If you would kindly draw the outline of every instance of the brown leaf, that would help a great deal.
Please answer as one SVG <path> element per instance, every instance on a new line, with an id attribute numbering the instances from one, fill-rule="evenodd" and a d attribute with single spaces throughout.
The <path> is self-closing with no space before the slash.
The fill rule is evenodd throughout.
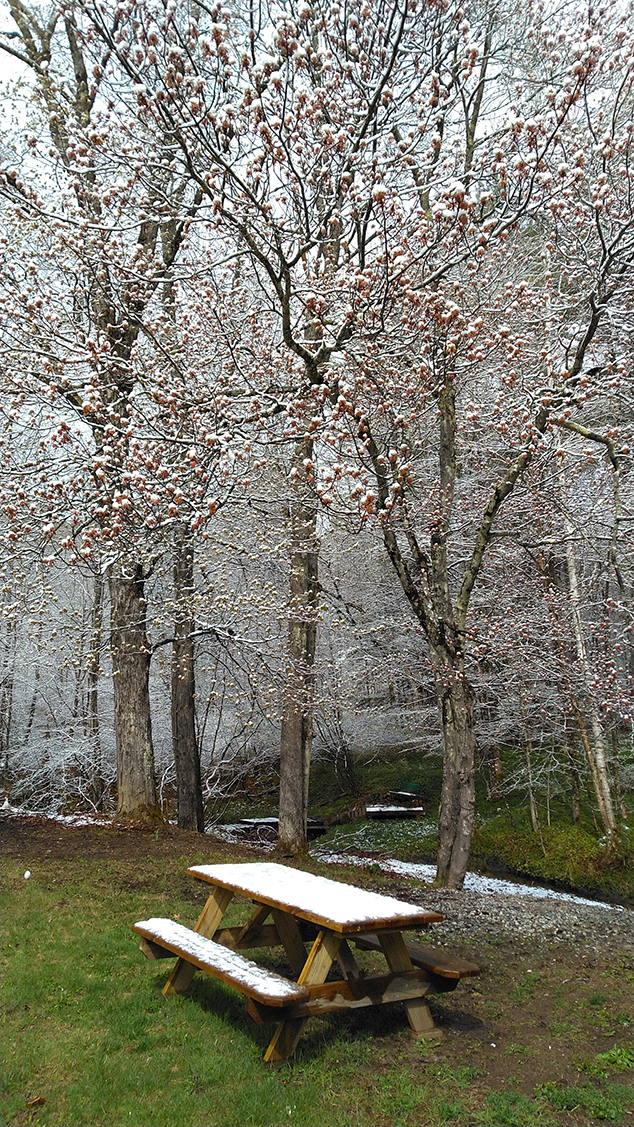
<path id="1" fill-rule="evenodd" d="M 43 1105 L 46 1103 L 46 1099 L 42 1096 L 38 1096 L 26 1101 L 26 1107 L 38 1107 Z"/>

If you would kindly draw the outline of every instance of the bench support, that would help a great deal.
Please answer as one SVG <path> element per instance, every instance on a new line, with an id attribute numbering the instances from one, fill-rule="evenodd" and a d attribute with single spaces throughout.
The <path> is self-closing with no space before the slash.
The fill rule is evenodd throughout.
<path id="1" fill-rule="evenodd" d="M 406 1001 L 405 1006 L 410 1026 L 410 1035 L 415 1039 L 441 1039 L 445 1036 L 436 1026 L 427 1004 L 422 997 Z M 402 934 L 396 931 L 378 932 L 379 941 L 391 971 L 396 972 L 405 972 L 413 970 L 413 965 L 405 945 Z"/>
<path id="2" fill-rule="evenodd" d="M 218 887 L 214 889 L 205 906 L 197 922 L 194 930 L 206 938 L 212 939 L 234 893 L 230 890 Z M 166 996 L 185 992 L 189 987 L 197 968 L 191 963 L 179 958 L 162 992 Z"/>
<path id="3" fill-rule="evenodd" d="M 332 932 L 320 930 L 297 982 L 306 986 L 324 983 L 339 948 L 341 937 Z M 264 1062 L 274 1064 L 279 1063 L 292 1056 L 300 1037 L 307 1018 L 294 1018 L 280 1021 L 264 1056 Z"/>
<path id="4" fill-rule="evenodd" d="M 406 1002 L 422 997 L 430 991 L 427 973 L 418 969 L 407 972 L 403 972 L 396 977 L 392 973 L 381 975 L 371 975 L 308 986 L 309 1000 L 288 1006 L 287 1019 L 318 1017 L 324 1014 L 400 1001 Z M 249 999 L 247 1011 L 256 1023 L 279 1020 L 279 1012 L 272 1007 Z"/>
<path id="5" fill-rule="evenodd" d="M 306 950 L 302 940 L 297 920 L 289 914 L 274 908 L 272 914 L 278 933 L 294 975 L 300 976 L 306 961 Z"/>

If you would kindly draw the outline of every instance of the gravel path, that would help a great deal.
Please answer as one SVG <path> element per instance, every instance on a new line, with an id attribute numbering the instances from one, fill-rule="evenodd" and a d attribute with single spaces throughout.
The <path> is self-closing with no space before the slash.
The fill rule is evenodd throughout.
<path id="1" fill-rule="evenodd" d="M 379 862 L 383 869 L 384 882 L 390 873 L 420 880 L 408 888 L 407 894 L 388 883 L 383 883 L 380 890 L 442 913 L 446 919 L 433 926 L 433 944 L 480 940 L 484 942 L 518 940 L 526 945 L 537 942 L 551 946 L 565 942 L 598 956 L 613 953 L 625 954 L 629 965 L 634 965 L 633 931 L 634 915 L 632 910 L 543 888 L 534 888 L 508 880 L 484 877 L 468 872 L 464 888 L 459 892 L 433 886 L 434 866 L 404 862 L 383 857 Z M 339 854 L 318 848 L 312 854 L 332 863 L 357 865 L 363 868 L 377 863 L 377 857 L 351 853 Z"/>
<path id="2" fill-rule="evenodd" d="M 457 892 L 445 889 L 423 887 L 419 892 L 409 893 L 407 898 L 425 907 L 439 911 L 445 916 L 444 922 L 433 925 L 433 942 L 450 944 L 457 940 L 490 942 L 495 939 L 529 941 L 552 945 L 562 942 L 575 944 L 586 952 L 601 955 L 629 952 L 631 966 L 634 962 L 632 943 L 633 911 L 602 904 L 592 905 L 517 895 L 483 894 L 471 891 Z M 385 885 L 383 890 L 394 895 L 394 886 Z"/>

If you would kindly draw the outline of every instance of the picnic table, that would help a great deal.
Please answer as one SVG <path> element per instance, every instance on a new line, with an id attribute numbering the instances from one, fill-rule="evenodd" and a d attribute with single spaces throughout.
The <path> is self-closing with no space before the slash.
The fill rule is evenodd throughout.
<path id="1" fill-rule="evenodd" d="M 478 966 L 404 939 L 403 929 L 424 928 L 443 919 L 441 913 L 279 864 L 263 863 L 196 865 L 187 869 L 189 876 L 209 884 L 212 890 L 193 931 L 172 920 L 154 918 L 134 924 L 133 931 L 141 937 L 141 950 L 150 959 L 177 956 L 177 961 L 163 990 L 164 995 L 183 993 L 199 968 L 236 988 L 247 997 L 247 1011 L 256 1022 L 276 1021 L 276 1029 L 263 1059 L 270 1064 L 286 1060 L 293 1054 L 306 1021 L 311 1016 L 397 1001 L 405 1003 L 411 1033 L 416 1039 L 440 1036 L 425 1000 L 426 995 L 454 989 L 462 977 L 479 974 Z M 239 954 L 241 950 L 282 946 L 295 978 L 284 977 Z M 243 926 L 221 927 L 222 920 L 235 894 L 251 900 L 255 907 L 249 920 Z M 350 942 L 360 949 L 382 951 L 389 971 L 383 974 L 366 974 L 358 967 Z M 326 982 L 335 961 L 342 977 Z"/>

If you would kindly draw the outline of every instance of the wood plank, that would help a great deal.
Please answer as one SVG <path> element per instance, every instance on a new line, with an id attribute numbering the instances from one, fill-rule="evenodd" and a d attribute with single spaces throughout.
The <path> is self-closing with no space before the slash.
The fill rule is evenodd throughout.
<path id="1" fill-rule="evenodd" d="M 264 1063 L 279 1064 L 291 1057 L 297 1045 L 306 1021 L 305 1017 L 279 1022 L 273 1037 L 263 1057 Z"/>
<path id="2" fill-rule="evenodd" d="M 221 928 L 213 935 L 215 941 L 233 950 L 241 950 L 282 945 L 282 941 L 275 925 L 271 924 L 257 929 L 250 929 L 246 943 L 242 937 L 244 930 L 244 926 L 236 926 Z"/>
<path id="3" fill-rule="evenodd" d="M 223 888 L 215 888 L 206 903 L 193 930 L 207 938 L 213 938 L 220 922 L 234 894 L 232 890 Z M 197 968 L 190 962 L 179 958 L 162 992 L 166 996 L 182 993 L 188 989 Z"/>
<path id="4" fill-rule="evenodd" d="M 336 956 L 340 941 L 340 936 L 325 930 L 320 930 L 311 950 L 298 980 L 299 984 L 307 986 L 324 983 L 333 961 Z M 280 1022 L 264 1055 L 264 1062 L 273 1064 L 282 1062 L 292 1055 L 298 1043 L 306 1018 L 300 1017 Z"/>
<path id="5" fill-rule="evenodd" d="M 344 1010 L 353 1009 L 399 1001 L 406 1001 L 422 997 L 428 993 L 430 985 L 425 971 L 413 970 L 396 975 L 392 973 L 325 983 L 307 987 L 310 996 L 308 1001 L 290 1006 L 287 1012 L 287 1019 L 306 1018 Z M 270 1007 L 258 1003 L 248 1009 L 252 1016 L 257 1013 L 256 1021 L 278 1020 L 279 1012 Z"/>
<path id="6" fill-rule="evenodd" d="M 273 918 L 294 975 L 300 976 L 306 962 L 306 949 L 302 940 L 298 924 L 295 918 L 288 914 L 277 909 L 272 909 Z"/>
<path id="7" fill-rule="evenodd" d="M 361 977 L 358 965 L 351 950 L 347 941 L 343 938 L 337 952 L 337 959 L 343 975 L 345 979 L 350 978 L 357 979 Z"/>
<path id="8" fill-rule="evenodd" d="M 139 948 L 146 957 L 151 960 L 155 960 L 174 957 L 172 952 L 152 941 L 142 937 Z"/>
<path id="9" fill-rule="evenodd" d="M 298 981 L 303 984 L 323 983 L 337 954 L 338 948 L 341 941 L 341 937 L 328 930 L 322 929 L 315 940 Z"/>
<path id="10" fill-rule="evenodd" d="M 282 1007 L 308 999 L 309 995 L 306 988 L 274 972 L 268 970 L 239 954 L 173 921 L 165 919 L 153 919 L 135 924 L 132 930 L 148 939 L 154 940 L 176 955 L 180 955 L 187 963 L 206 972 L 267 1006 Z"/>
<path id="11" fill-rule="evenodd" d="M 443 1033 L 436 1027 L 426 1002 L 422 997 L 405 1003 L 411 1034 L 415 1039 L 428 1038 L 442 1039 Z M 389 966 L 391 970 L 395 972 L 408 971 L 412 969 L 412 963 L 402 935 L 399 931 L 379 932 L 379 941 Z"/>
<path id="12" fill-rule="evenodd" d="M 279 909 L 299 918 L 309 920 L 330 931 L 348 935 L 364 930 L 371 931 L 428 925 L 443 920 L 442 914 L 390 897 L 279 864 L 259 862 L 256 863 L 190 866 L 187 871 L 190 876 L 233 891 L 270 907 Z"/>
<path id="13" fill-rule="evenodd" d="M 405 946 L 413 964 L 441 977 L 459 980 L 463 977 L 480 975 L 480 969 L 477 965 L 462 959 L 444 953 L 408 940 L 404 940 Z M 355 944 L 358 948 L 378 951 L 382 949 L 378 935 L 363 933 L 353 938 Z"/>
<path id="14" fill-rule="evenodd" d="M 270 909 L 265 905 L 258 904 L 247 923 L 243 927 L 237 941 L 239 946 L 258 946 L 259 944 L 253 942 L 253 938 L 261 929 L 270 914 Z"/>

